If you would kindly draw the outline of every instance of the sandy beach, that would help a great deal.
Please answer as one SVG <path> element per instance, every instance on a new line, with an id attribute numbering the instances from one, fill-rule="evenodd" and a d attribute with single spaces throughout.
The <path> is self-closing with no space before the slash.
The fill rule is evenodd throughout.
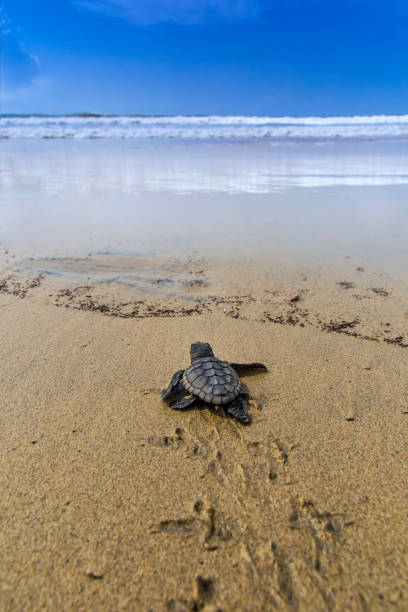
<path id="1" fill-rule="evenodd" d="M 0 0 L 0 612 L 408 612 L 408 0 L 43 0 Z"/>
<path id="2" fill-rule="evenodd" d="M 5 610 L 258 610 L 406 610 L 408 605 L 407 450 L 408 311 L 406 287 L 374 269 L 366 269 L 348 257 L 335 274 L 293 266 L 279 271 L 262 261 L 213 260 L 206 258 L 125 258 L 97 256 L 22 261 L 2 249 L 0 297 L 1 418 L 1 580 L 0 607 Z M 172 411 L 159 397 L 174 371 L 188 365 L 190 343 L 199 340 L 211 342 L 217 356 L 227 360 L 264 362 L 269 372 L 244 378 L 251 394 L 252 425 L 246 426 L 206 410 Z M 95 273 L 117 268 L 144 279 L 137 287 L 98 280 Z"/>
<path id="3" fill-rule="evenodd" d="M 0 609 L 5 610 L 247 611 L 282 610 L 339 611 L 406 610 L 408 606 L 407 448 L 408 412 L 407 170 L 402 161 L 406 143 L 278 146 L 168 143 L 137 148 L 132 142 L 56 142 L 9 140 L 1 157 L 0 300 L 0 517 Z M 252 424 L 247 426 L 203 408 L 182 412 L 173 411 L 159 397 L 174 372 L 189 365 L 190 343 L 208 341 L 221 360 L 265 363 L 269 372 L 243 378 L 250 391 Z"/>

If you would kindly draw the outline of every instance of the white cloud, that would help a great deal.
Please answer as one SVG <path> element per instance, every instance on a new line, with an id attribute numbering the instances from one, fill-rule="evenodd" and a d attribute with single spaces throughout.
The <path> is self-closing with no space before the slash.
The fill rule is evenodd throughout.
<path id="1" fill-rule="evenodd" d="M 11 30 L 5 34 L 3 33 L 1 60 L 0 60 L 3 78 L 3 82 L 8 88 L 19 87 L 28 84 L 39 75 L 39 62 L 37 57 L 26 50 L 24 46 L 14 35 Z"/>
<path id="2" fill-rule="evenodd" d="M 73 4 L 78 7 L 125 19 L 139 25 L 149 25 L 162 22 L 168 22 L 194 24 L 220 21 L 255 20 L 259 18 L 261 13 L 260 0 L 72 0 Z"/>

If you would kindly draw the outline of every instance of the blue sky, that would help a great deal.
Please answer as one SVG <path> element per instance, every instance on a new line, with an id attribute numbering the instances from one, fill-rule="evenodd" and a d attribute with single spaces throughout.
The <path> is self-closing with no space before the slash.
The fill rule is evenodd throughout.
<path id="1" fill-rule="evenodd" d="M 408 113 L 408 0 L 4 0 L 1 4 L 1 112 L 37 112 L 58 114 L 85 111 L 118 114 L 233 114 L 308 115 Z"/>

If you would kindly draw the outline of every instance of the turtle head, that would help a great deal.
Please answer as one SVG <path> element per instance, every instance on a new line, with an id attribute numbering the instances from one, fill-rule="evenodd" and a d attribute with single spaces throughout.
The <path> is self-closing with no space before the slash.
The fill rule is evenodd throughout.
<path id="1" fill-rule="evenodd" d="M 197 342 L 192 344 L 190 349 L 191 361 L 193 364 L 197 360 L 203 358 L 203 357 L 214 356 L 213 351 L 211 347 L 208 343 Z"/>

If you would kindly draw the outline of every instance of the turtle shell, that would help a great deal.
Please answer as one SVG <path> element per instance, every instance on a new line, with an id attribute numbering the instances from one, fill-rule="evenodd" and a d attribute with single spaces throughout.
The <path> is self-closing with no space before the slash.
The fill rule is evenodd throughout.
<path id="1" fill-rule="evenodd" d="M 206 403 L 218 405 L 226 405 L 239 395 L 242 385 L 240 380 L 237 374 L 230 365 L 217 359 L 213 356 L 208 356 L 197 360 L 190 366 L 185 371 L 181 381 L 184 387 L 193 395 L 198 397 Z"/>

